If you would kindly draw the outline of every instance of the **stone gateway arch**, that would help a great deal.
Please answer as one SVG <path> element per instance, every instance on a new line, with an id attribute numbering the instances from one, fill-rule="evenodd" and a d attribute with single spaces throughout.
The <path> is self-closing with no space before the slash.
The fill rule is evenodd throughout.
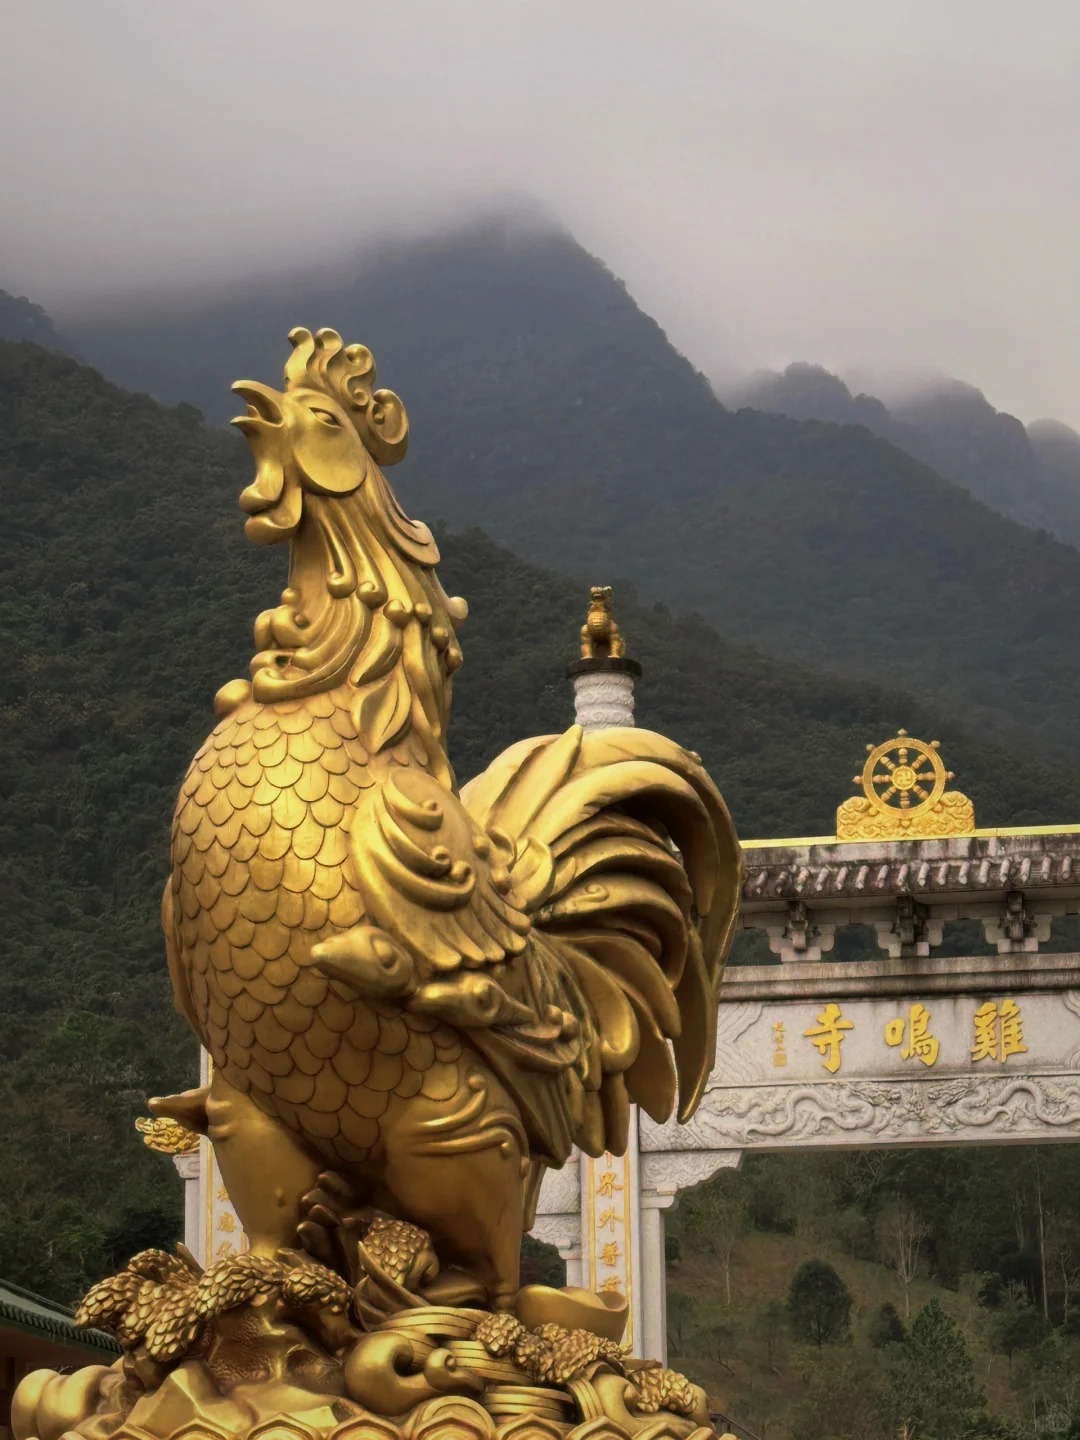
<path id="1" fill-rule="evenodd" d="M 836 837 L 743 842 L 747 865 L 740 924 L 766 942 L 773 964 L 731 964 L 720 1001 L 717 1060 L 698 1111 L 685 1127 L 638 1118 L 636 1147 L 623 1159 L 588 1160 L 550 1180 L 534 1233 L 559 1247 L 571 1278 L 600 1284 L 613 1256 L 621 1258 L 642 1343 L 652 1353 L 665 1354 L 664 1213 L 685 1189 L 740 1163 L 745 1152 L 883 1146 L 1051 1143 L 1080 1139 L 1080 953 L 1061 949 L 1052 922 L 1080 912 L 1080 826 L 979 831 L 969 799 L 951 791 L 935 747 L 901 734 L 873 748 L 860 781 L 864 793 L 840 805 Z M 842 962 L 831 959 L 838 932 L 859 925 L 876 943 L 879 958 Z M 969 954 L 945 928 L 957 920 L 956 935 L 983 953 Z M 613 1184 L 622 1206 L 602 1203 Z"/>

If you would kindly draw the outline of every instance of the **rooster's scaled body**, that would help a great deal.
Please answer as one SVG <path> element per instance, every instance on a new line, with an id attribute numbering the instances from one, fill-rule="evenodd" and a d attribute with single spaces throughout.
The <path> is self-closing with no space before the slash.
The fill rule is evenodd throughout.
<path id="1" fill-rule="evenodd" d="M 630 1102 L 666 1119 L 679 1088 L 681 1115 L 694 1109 L 713 1060 L 717 987 L 734 923 L 742 862 L 726 808 L 695 755 L 648 731 L 570 732 L 513 746 L 459 795 L 445 750 L 451 676 L 462 660 L 455 633 L 467 609 L 440 589 L 431 532 L 403 516 L 378 466 L 404 453 L 408 424 L 397 396 L 376 390 L 370 353 L 330 332 L 297 330 L 282 392 L 242 381 L 248 413 L 237 421 L 256 455 L 257 477 L 240 498 L 255 542 L 290 541 L 290 576 L 280 605 L 259 617 L 250 679 L 218 692 L 219 723 L 193 761 L 177 804 L 163 919 L 176 1000 L 213 1060 L 209 1094 L 156 1102 L 157 1110 L 205 1127 L 252 1249 L 265 1255 L 294 1244 L 302 1199 L 323 1171 L 336 1171 L 365 1203 L 427 1229 L 442 1261 L 474 1276 L 496 1306 L 510 1304 L 517 1289 L 519 1244 L 545 1167 L 562 1165 L 575 1143 L 593 1154 L 624 1148 Z"/>

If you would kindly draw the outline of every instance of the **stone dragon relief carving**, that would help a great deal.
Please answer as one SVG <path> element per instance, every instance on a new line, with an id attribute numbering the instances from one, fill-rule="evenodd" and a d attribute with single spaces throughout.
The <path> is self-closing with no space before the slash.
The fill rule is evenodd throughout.
<path id="1" fill-rule="evenodd" d="M 561 1170 L 549 1172 L 544 1178 L 538 1210 L 539 1215 L 573 1213 L 580 1215 L 581 1204 L 580 1187 L 580 1160 L 575 1154 Z"/>
<path id="2" fill-rule="evenodd" d="M 677 1151 L 647 1154 L 642 1157 L 643 1191 L 671 1195 L 705 1182 L 721 1169 L 738 1169 L 741 1158 L 741 1150 L 700 1150 L 696 1151 Z"/>
<path id="3" fill-rule="evenodd" d="M 744 1085 L 758 1082 L 766 1072 L 760 1059 L 740 1050 L 737 1043 L 759 1020 L 764 1010 L 762 1002 L 721 1005 L 717 1022 L 717 1061 L 709 1085 Z"/>
<path id="4" fill-rule="evenodd" d="M 944 1080 L 870 1081 L 709 1089 L 697 1113 L 678 1137 L 681 1147 L 719 1150 L 794 1145 L 817 1141 L 823 1144 L 894 1143 L 937 1138 L 954 1141 L 970 1136 L 981 1140 L 1035 1138 L 1050 1131 L 1046 1138 L 1080 1137 L 1080 1079 L 995 1075 L 984 1078 L 967 1077 Z"/>
<path id="5" fill-rule="evenodd" d="M 1061 998 L 1064 1008 L 1080 1019 L 1080 990 L 1069 990 L 1062 993 Z M 1068 1062 L 1071 1068 L 1080 1068 L 1080 1046 L 1076 1047 L 1069 1056 Z"/>

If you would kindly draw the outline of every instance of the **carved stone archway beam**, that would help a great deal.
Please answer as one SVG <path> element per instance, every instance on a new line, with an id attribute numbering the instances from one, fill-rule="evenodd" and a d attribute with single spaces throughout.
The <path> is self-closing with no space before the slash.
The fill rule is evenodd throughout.
<path id="1" fill-rule="evenodd" d="M 1080 913 L 1080 829 L 1073 827 L 1052 832 L 981 833 L 941 840 L 840 842 L 830 839 L 747 843 L 747 872 L 742 901 L 742 927 L 763 930 L 774 953 L 785 963 L 818 962 L 833 949 L 838 928 L 862 923 L 874 928 L 879 946 L 892 958 L 929 955 L 942 941 L 945 923 L 959 919 L 980 920 L 988 940 L 1003 954 L 1032 953 L 1049 939 L 1053 918 Z"/>

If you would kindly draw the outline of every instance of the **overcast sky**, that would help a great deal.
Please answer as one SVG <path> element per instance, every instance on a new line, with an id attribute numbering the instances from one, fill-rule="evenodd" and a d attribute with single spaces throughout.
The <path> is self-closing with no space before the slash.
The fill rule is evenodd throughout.
<path id="1" fill-rule="evenodd" d="M 1028 420 L 1050 413 L 1080 426 L 1080 4 L 1071 0 L 506 0 L 7 0 L 0 23 L 0 286 L 42 301 L 57 317 L 105 305 L 123 290 L 347 249 L 372 233 L 437 226 L 512 192 L 533 196 L 618 273 L 684 352 L 712 373 L 809 357 L 843 370 L 864 366 L 944 371 L 979 384 L 995 404 Z"/>

